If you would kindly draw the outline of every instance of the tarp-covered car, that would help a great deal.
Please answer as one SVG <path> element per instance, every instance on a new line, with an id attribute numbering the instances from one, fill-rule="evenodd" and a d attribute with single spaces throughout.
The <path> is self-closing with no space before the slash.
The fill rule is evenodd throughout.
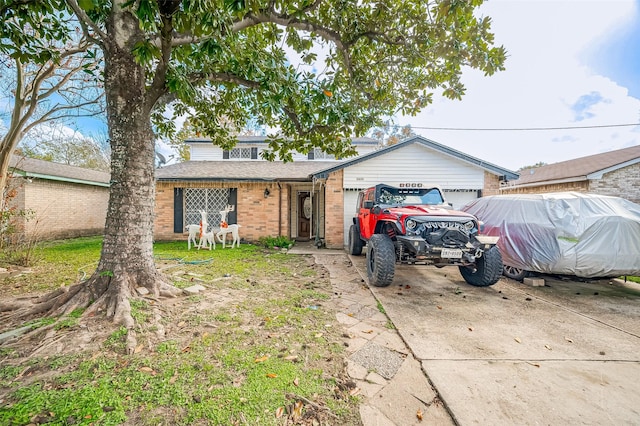
<path id="1" fill-rule="evenodd" d="M 472 214 L 484 223 L 484 235 L 499 236 L 498 246 L 501 252 L 504 265 L 504 275 L 521 281 L 530 272 L 570 275 L 587 278 L 610 277 L 629 275 L 640 275 L 640 205 L 618 197 L 572 192 L 560 193 L 503 195 L 482 197 L 467 204 L 462 210 Z"/>

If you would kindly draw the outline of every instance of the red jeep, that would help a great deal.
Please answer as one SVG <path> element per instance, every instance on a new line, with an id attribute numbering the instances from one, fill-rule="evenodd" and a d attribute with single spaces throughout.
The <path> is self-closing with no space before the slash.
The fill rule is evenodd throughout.
<path id="1" fill-rule="evenodd" d="M 473 215 L 453 210 L 445 201 L 439 188 L 423 188 L 421 184 L 410 184 L 400 187 L 379 184 L 361 192 L 358 197 L 357 212 L 349 231 L 348 250 L 351 255 L 360 255 L 365 244 L 367 248 L 367 269 L 369 281 L 372 285 L 382 287 L 390 285 L 394 276 L 396 262 L 406 264 L 427 264 L 439 267 L 454 265 L 458 267 L 466 282 L 475 286 L 490 286 L 498 281 L 502 273 L 502 262 L 501 255 L 496 245 L 498 237 L 479 235 L 482 225 Z"/>

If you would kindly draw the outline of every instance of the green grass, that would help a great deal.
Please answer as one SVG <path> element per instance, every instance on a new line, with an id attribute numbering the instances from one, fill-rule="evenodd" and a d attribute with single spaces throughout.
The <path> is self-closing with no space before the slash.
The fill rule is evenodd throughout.
<path id="1" fill-rule="evenodd" d="M 239 424 L 282 425 L 286 419 L 275 416 L 278 409 L 290 406 L 301 396 L 328 408 L 338 418 L 324 417 L 322 424 L 358 424 L 357 400 L 346 392 L 336 392 L 336 381 L 342 371 L 343 346 L 335 316 L 327 306 L 332 293 L 328 278 L 321 278 L 308 260 L 276 250 L 244 244 L 237 249 L 187 250 L 185 242 L 159 242 L 154 245 L 157 267 L 179 288 L 203 282 L 208 292 L 176 299 L 170 308 L 146 299 L 130 299 L 140 351 L 132 355 L 124 355 L 127 329 L 117 326 L 103 337 L 99 349 L 23 359 L 20 351 L 0 347 L 0 424 L 45 423 L 55 425 L 117 425 L 125 422 L 138 425 Z M 93 272 L 100 253 L 101 239 L 81 239 L 47 244 L 38 248 L 41 259 L 29 274 L 0 281 L 0 286 L 13 289 L 14 294 L 55 289 L 62 283 L 71 284 L 81 276 L 81 267 L 88 276 Z M 77 326 L 83 319 L 81 309 L 61 318 L 42 318 L 31 321 L 33 328 L 54 324 L 54 333 L 72 333 L 82 330 Z M 162 338 L 155 333 L 153 310 L 159 307 L 162 315 L 161 326 L 168 331 Z M 237 298 L 232 302 L 218 302 L 218 293 Z"/>

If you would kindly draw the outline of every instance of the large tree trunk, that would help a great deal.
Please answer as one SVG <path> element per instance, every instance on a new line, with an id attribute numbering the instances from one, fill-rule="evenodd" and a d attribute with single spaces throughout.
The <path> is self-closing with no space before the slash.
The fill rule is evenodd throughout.
<path id="1" fill-rule="evenodd" d="M 167 283 L 155 267 L 153 255 L 153 240 L 155 205 L 154 150 L 155 145 L 150 116 L 154 101 L 147 98 L 145 71 L 134 59 L 132 52 L 138 30 L 137 22 L 126 13 L 114 6 L 120 13 L 118 25 L 109 25 L 110 42 L 104 46 L 105 66 L 105 86 L 109 132 L 111 148 L 111 178 L 110 195 L 101 257 L 96 271 L 87 281 L 55 292 L 40 299 L 25 314 L 30 316 L 43 312 L 53 315 L 66 314 L 77 308 L 88 307 L 84 315 L 101 314 L 128 328 L 127 350 L 131 353 L 136 345 L 134 326 L 129 299 L 137 296 L 136 289 L 143 287 L 148 289 L 151 297 L 178 295 L 179 290 Z M 0 307 L 0 310 L 16 310 L 14 306 Z"/>
<path id="2" fill-rule="evenodd" d="M 143 67 L 136 63 L 131 52 L 137 26 L 134 21 L 131 27 L 119 27 L 122 31 L 130 30 L 128 42 L 122 43 L 119 35 L 114 36 L 117 43 L 110 44 L 105 50 L 105 84 L 108 122 L 111 150 L 111 188 L 101 257 L 97 270 L 87 284 L 94 301 L 91 310 L 102 310 L 117 322 L 129 328 L 133 327 L 133 320 L 130 314 L 129 298 L 136 294 L 136 288 L 146 287 L 152 296 L 175 294 L 175 289 L 166 283 L 155 267 L 153 255 L 153 237 L 155 208 L 154 147 L 154 134 L 151 127 L 150 114 L 154 103 L 147 99 L 145 72 Z"/>

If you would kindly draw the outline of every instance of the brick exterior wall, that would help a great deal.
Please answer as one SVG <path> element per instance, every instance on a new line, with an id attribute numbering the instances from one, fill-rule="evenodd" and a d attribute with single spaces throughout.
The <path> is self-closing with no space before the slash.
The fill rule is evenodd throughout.
<path id="1" fill-rule="evenodd" d="M 343 170 L 341 169 L 338 171 L 330 174 L 325 185 L 325 245 L 327 248 L 342 249 L 344 245 L 344 237 L 343 233 L 344 225 L 344 209 Z"/>
<path id="2" fill-rule="evenodd" d="M 283 235 L 290 236 L 290 223 L 289 210 L 290 190 L 288 185 L 278 185 L 278 183 L 251 182 L 247 183 L 239 183 L 211 182 L 206 184 L 189 182 L 158 182 L 156 188 L 156 213 L 154 235 L 156 240 L 186 240 L 188 235 L 186 232 L 180 233 L 174 233 L 174 188 L 237 188 L 237 221 L 240 226 L 239 234 L 242 241 L 257 242 L 262 237 Z M 264 194 L 266 187 L 271 194 L 265 199 Z"/>
<path id="3" fill-rule="evenodd" d="M 632 165 L 604 174 L 602 179 L 589 181 L 589 192 L 605 195 L 618 196 L 626 199 L 635 203 L 640 203 L 640 163 Z"/>
<path id="4" fill-rule="evenodd" d="M 488 172 L 484 170 L 484 183 L 482 193 L 483 196 L 496 195 L 500 194 L 500 185 L 499 176 Z"/>
<path id="5" fill-rule="evenodd" d="M 15 200 L 19 209 L 32 210 L 36 213 L 34 218 L 24 222 L 25 235 L 36 240 L 49 240 L 97 235 L 103 235 L 109 196 L 109 188 L 68 182 L 39 179 L 33 179 L 31 183 L 26 181 L 18 190 L 18 196 Z"/>
<path id="6" fill-rule="evenodd" d="M 573 191 L 579 192 L 615 196 L 621 197 L 636 203 L 640 203 L 640 164 L 636 164 L 604 174 L 601 179 L 586 180 L 582 181 L 532 187 L 514 188 L 505 187 L 501 189 L 500 193 L 505 194 L 532 194 Z"/>
<path id="7" fill-rule="evenodd" d="M 576 191 L 577 192 L 589 192 L 589 186 L 587 181 L 581 181 L 579 182 L 572 182 L 560 184 L 545 185 L 534 187 L 511 188 L 507 187 L 502 187 L 500 193 L 503 194 L 536 194 L 554 192 Z"/>

